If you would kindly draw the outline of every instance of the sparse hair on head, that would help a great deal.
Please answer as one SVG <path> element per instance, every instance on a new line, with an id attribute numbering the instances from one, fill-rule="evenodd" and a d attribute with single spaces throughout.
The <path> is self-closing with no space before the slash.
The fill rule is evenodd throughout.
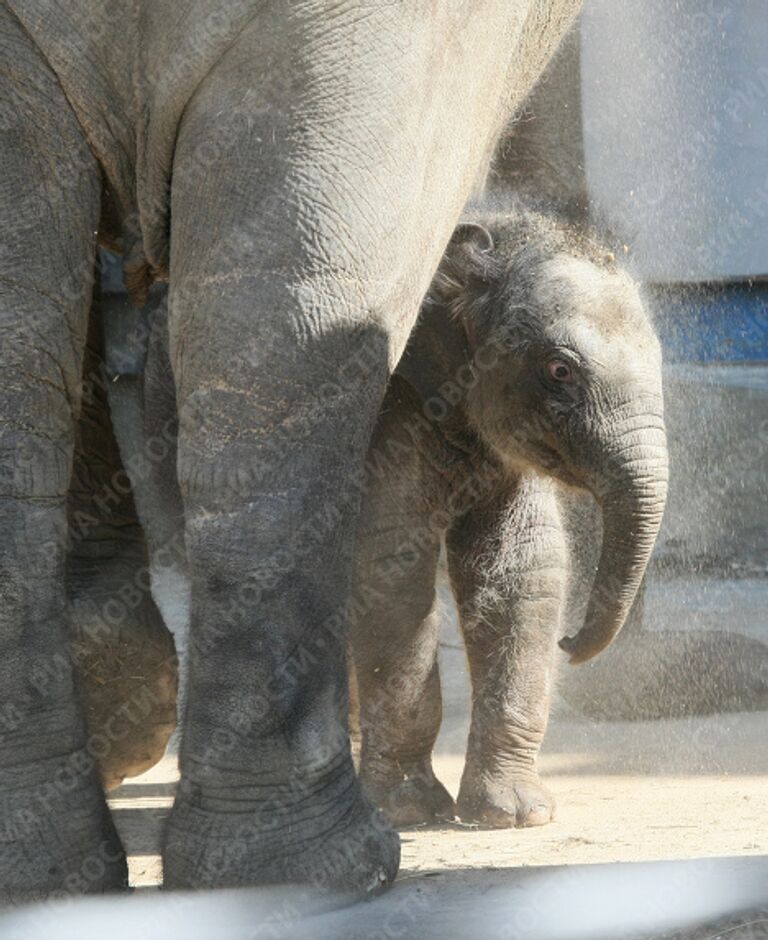
<path id="1" fill-rule="evenodd" d="M 540 293 L 542 284 L 557 270 L 575 269 L 579 262 L 589 265 L 597 275 L 604 274 L 609 279 L 606 283 L 623 283 L 622 288 L 636 291 L 637 287 L 617 260 L 617 255 L 582 218 L 573 219 L 562 213 L 558 206 L 536 203 L 527 198 L 507 202 L 503 211 L 476 212 L 468 216 L 456 230 L 438 270 L 426 301 L 446 305 L 452 317 L 469 321 L 485 334 L 509 327 L 509 311 L 518 309 L 522 320 L 526 310 Z M 566 259 L 571 265 L 557 264 Z"/>

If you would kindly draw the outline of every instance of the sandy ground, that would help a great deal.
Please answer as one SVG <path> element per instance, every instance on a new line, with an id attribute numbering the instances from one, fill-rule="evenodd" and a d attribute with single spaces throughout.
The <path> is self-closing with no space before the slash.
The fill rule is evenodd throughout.
<path id="1" fill-rule="evenodd" d="M 559 802 L 556 820 L 545 827 L 523 830 L 480 830 L 456 824 L 437 828 L 403 830 L 401 877 L 453 869 L 468 872 L 479 869 L 684 858 L 768 854 L 768 741 L 764 713 L 661 723 L 598 725 L 569 720 L 555 721 L 541 764 L 543 774 Z M 159 840 L 162 823 L 172 802 L 176 769 L 171 759 L 114 791 L 110 803 L 129 855 L 132 884 L 154 886 L 160 882 Z M 441 752 L 436 761 L 437 773 L 452 792 L 456 794 L 463 761 L 461 755 Z M 718 766 L 707 769 L 704 754 L 718 750 Z"/>

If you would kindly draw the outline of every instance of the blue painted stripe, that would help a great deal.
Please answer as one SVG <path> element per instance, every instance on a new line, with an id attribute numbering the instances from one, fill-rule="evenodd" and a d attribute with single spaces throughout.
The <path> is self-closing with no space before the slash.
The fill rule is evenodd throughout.
<path id="1" fill-rule="evenodd" d="M 768 284 L 739 283 L 713 287 L 657 287 L 652 292 L 656 314 L 656 324 L 661 338 L 666 362 L 753 362 L 768 361 Z"/>
<path id="2" fill-rule="evenodd" d="M 720 286 L 656 286 L 650 288 L 655 314 L 655 322 L 660 335 L 666 362 L 696 362 L 700 363 L 768 361 L 768 284 L 739 283 Z M 100 249 L 102 291 L 109 293 L 124 293 L 121 259 L 110 251 Z"/>

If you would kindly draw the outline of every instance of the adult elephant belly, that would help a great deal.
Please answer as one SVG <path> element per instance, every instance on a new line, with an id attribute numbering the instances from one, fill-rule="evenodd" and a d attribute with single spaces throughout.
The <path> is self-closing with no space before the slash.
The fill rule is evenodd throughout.
<path id="1" fill-rule="evenodd" d="M 169 273 L 169 339 L 179 418 L 177 473 L 184 508 L 185 540 L 192 585 L 188 704 L 180 757 L 182 780 L 165 836 L 164 875 L 166 887 L 222 886 L 293 881 L 370 891 L 395 877 L 398 841 L 374 813 L 355 779 L 346 729 L 345 616 L 360 470 L 390 368 L 400 353 L 438 260 L 509 110 L 531 85 L 576 10 L 574 0 L 427 4 L 300 4 L 216 5 L 217 18 L 201 22 L 169 2 L 142 5 L 137 18 L 93 14 L 82 0 L 73 11 L 55 14 L 43 0 L 30 0 L 18 13 L 54 70 L 106 177 L 124 228 L 128 270 L 136 297 L 154 270 Z"/>

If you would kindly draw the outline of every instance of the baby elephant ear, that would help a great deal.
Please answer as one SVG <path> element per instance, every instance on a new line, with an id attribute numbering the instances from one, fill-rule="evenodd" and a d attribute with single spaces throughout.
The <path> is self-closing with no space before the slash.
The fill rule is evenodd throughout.
<path id="1" fill-rule="evenodd" d="M 430 291 L 431 298 L 437 302 L 452 303 L 461 297 L 470 282 L 484 282 L 489 278 L 492 266 L 491 261 L 491 253 L 495 245 L 491 234 L 483 225 L 472 222 L 460 223 L 454 231 L 441 261 Z"/>
<path id="2" fill-rule="evenodd" d="M 482 281 L 489 279 L 493 265 L 493 256 L 494 242 L 491 233 L 481 223 L 467 222 L 458 225 L 452 236 L 445 254 L 447 266 L 464 286 L 474 279 Z"/>
<path id="3" fill-rule="evenodd" d="M 457 226 L 450 240 L 449 250 L 459 248 L 469 249 L 479 252 L 489 252 L 493 250 L 494 244 L 491 233 L 481 223 L 467 222 Z"/>

